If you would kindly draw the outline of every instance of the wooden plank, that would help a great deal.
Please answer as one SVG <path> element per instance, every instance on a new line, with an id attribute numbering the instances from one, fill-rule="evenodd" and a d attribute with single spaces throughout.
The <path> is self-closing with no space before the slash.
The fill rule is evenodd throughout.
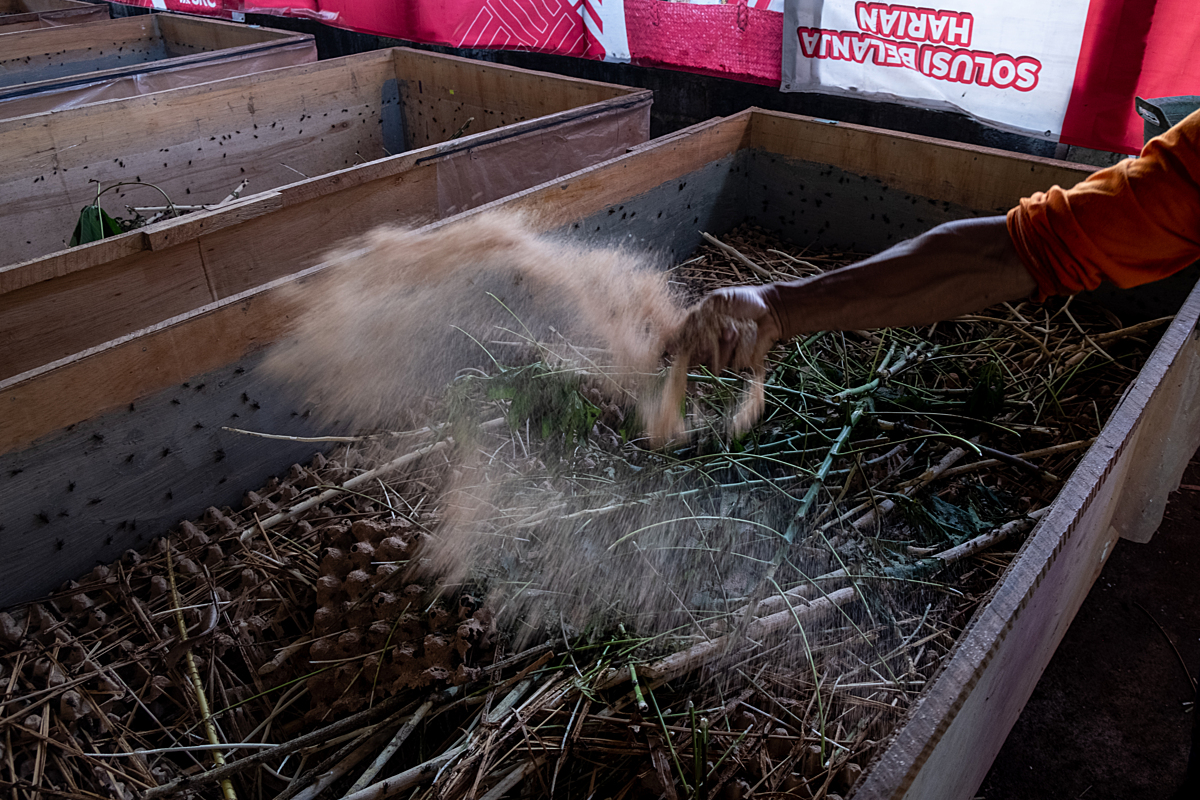
<path id="1" fill-rule="evenodd" d="M 141 229 L 147 249 L 157 251 L 165 250 L 179 244 L 184 244 L 205 234 L 280 210 L 285 206 L 280 192 L 269 191 L 221 205 L 217 210 L 194 212 L 176 219 L 168 219 Z"/>
<path id="2" fill-rule="evenodd" d="M 226 297 L 315 265 L 331 249 L 347 238 L 359 235 L 380 224 L 412 224 L 437 213 L 437 164 L 431 164 L 401 172 L 356 188 L 288 206 L 273 214 L 252 219 L 241 225 L 221 229 L 200 239 L 201 250 L 217 296 Z"/>
<path id="3" fill-rule="evenodd" d="M 141 309 L 155 308 L 159 320 L 174 316 L 215 300 L 196 241 L 163 253 L 142 252 L 83 272 L 75 272 L 53 283 L 42 282 L 0 296 L 0 376 L 11 376 L 78 352 L 81 338 L 100 343 L 146 325 Z"/>
<path id="4" fill-rule="evenodd" d="M 530 211 L 546 230 L 582 219 L 721 158 L 730 155 L 748 145 L 753 112 L 742 113 L 696 125 L 690 136 L 651 141 L 628 154 L 566 176 L 542 186 L 520 192 L 484 207 L 503 207 Z"/>
<path id="5" fill-rule="evenodd" d="M 213 18 L 171 14 L 155 14 L 159 37 L 162 41 L 167 55 L 172 58 L 257 45 L 272 41 L 293 38 L 295 34 L 285 31 L 242 24 Z"/>
<path id="6" fill-rule="evenodd" d="M 303 413 L 308 409 L 277 393 L 254 369 L 254 355 L 169 387 L 139 401 L 71 428 L 27 453 L 0 455 L 0 491 L 5 492 L 5 523 L 33 527 L 32 535 L 9 537 L 2 533 L 7 567 L 0 588 L 0 607 L 43 595 L 59 586 L 63 575 L 81 576 L 97 563 L 112 563 L 129 547 L 144 548 L 150 539 L 174 527 L 180 520 L 194 518 L 208 506 L 240 506 L 246 487 L 259 487 L 291 463 L 309 460 L 317 447 L 313 444 L 259 439 L 222 430 L 227 425 L 299 436 L 325 433 Z"/>
<path id="7" fill-rule="evenodd" d="M 304 272 L 237 296 L 201 306 L 149 328 L 0 382 L 0 414 L 6 423 L 0 428 L 0 453 L 24 448 L 42 437 L 117 408 L 122 408 L 142 397 L 240 359 L 257 348 L 278 340 L 287 330 L 289 308 L 278 286 L 305 277 Z"/>
<path id="8" fill-rule="evenodd" d="M 627 93 L 622 87 L 585 80 L 564 81 L 552 75 L 454 57 L 440 56 L 399 48 L 395 53 L 409 147 L 414 148 L 448 140 L 461 130 L 472 134 L 614 98 Z"/>
<path id="9" fill-rule="evenodd" d="M 0 60 L 0 100 L 14 103 L 31 94 L 52 91 L 78 91 L 81 84 L 109 80 L 123 75 L 193 66 L 209 73 L 216 63 L 208 54 L 218 48 L 226 57 L 235 57 L 249 51 L 313 41 L 311 36 L 203 19 L 184 19 L 165 14 L 155 14 L 7 34 Z M 185 33 L 200 40 L 200 47 L 190 45 L 181 37 Z M 14 116 L 1 103 L 0 114 Z M 173 31 L 171 38 L 164 38 L 163 30 Z M 234 43 L 224 47 L 215 46 L 222 41 Z"/>
<path id="10" fill-rule="evenodd" d="M 1128 458 L 1137 465 L 1138 479 L 1128 481 L 1112 520 L 1112 526 L 1122 538 L 1141 543 L 1148 542 L 1159 528 L 1167 505 L 1168 493 L 1178 487 L 1185 468 L 1200 446 L 1200 382 L 1200 357 L 1189 358 L 1188 353 L 1200 349 L 1194 329 L 1186 342 L 1181 342 L 1180 355 L 1158 383 L 1153 399 L 1139 415 L 1135 442 L 1128 446 Z"/>
<path id="11" fill-rule="evenodd" d="M 258 486 L 270 475 L 313 452 L 313 445 L 266 441 L 222 431 L 229 424 L 295 435 L 316 434 L 305 410 L 254 371 L 256 347 L 279 338 L 287 327 L 288 309 L 279 292 L 266 291 L 209 307 L 16 381 L 0 382 L 0 449 L 0 491 L 5 492 L 5 528 L 0 533 L 9 561 L 5 580 L 0 583 L 0 606 L 41 594 L 57 585 L 64 574 L 79 574 L 98 560 L 107 561 L 210 505 L 236 504 L 247 486 Z M 84 409 L 104 409 L 80 424 L 66 423 Z M 7 448 L 20 440 L 26 443 L 48 432 L 34 447 Z"/>
<path id="12" fill-rule="evenodd" d="M 983 211 L 1006 212 L 1020 197 L 1056 184 L 1070 186 L 1090 175 L 1095 168 L 1027 155 L 1022 158 L 1022 170 L 1011 169 L 1012 153 L 989 148 L 953 143 L 926 137 L 773 112 L 757 110 L 750 146 L 793 158 L 834 165 L 856 174 L 878 177 L 888 185 L 917 195 Z"/>
<path id="13" fill-rule="evenodd" d="M 26 14 L 51 13 L 61 11 L 89 11 L 95 8 L 92 4 L 75 0 L 1 0 L 0 5 L 0 17 L 5 17 Z"/>
<path id="14" fill-rule="evenodd" d="M 0 267 L 0 294 L 17 290 L 41 281 L 48 280 L 108 263 L 148 248 L 144 234 L 130 233 L 79 246 L 61 252 L 50 258 L 36 258 Z"/>
<path id="15" fill-rule="evenodd" d="M 32 88 L 47 84 L 66 76 L 110 69 L 121 63 L 127 65 L 164 58 L 165 54 L 159 41 L 155 14 L 57 28 L 26 31 L 6 35 L 0 65 L 0 87 L 22 86 Z"/>
<path id="16" fill-rule="evenodd" d="M 106 3 L 97 5 L 69 0 L 27 0 L 23 2 L 11 2 L 0 5 L 0 36 L 25 30 L 102 21 L 109 18 L 109 10 Z M 13 10 L 3 11 L 4 7 Z"/>
<path id="17" fill-rule="evenodd" d="M 369 54 L 189 88 L 0 122 L 0 148 L 9 155 L 0 171 L 0 204 L 4 205 L 6 222 L 25 235 L 0 239 L 0 265 L 26 260 L 65 248 L 81 208 L 95 199 L 97 185 L 138 180 L 158 186 L 176 203 L 187 204 L 217 203 L 245 179 L 249 195 L 382 156 L 380 124 L 380 85 L 395 74 L 389 55 Z M 129 186 L 106 194 L 101 204 L 124 217 L 123 205 L 164 205 L 163 197 L 153 188 Z"/>

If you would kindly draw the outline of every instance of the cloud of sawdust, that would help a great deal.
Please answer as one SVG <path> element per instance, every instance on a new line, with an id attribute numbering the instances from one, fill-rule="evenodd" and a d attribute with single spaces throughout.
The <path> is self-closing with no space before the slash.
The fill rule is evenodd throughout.
<path id="1" fill-rule="evenodd" d="M 290 337 L 269 353 L 264 367 L 276 378 L 299 387 L 315 403 L 322 417 L 353 429 L 402 428 L 425 423 L 426 399 L 439 397 L 459 374 L 502 364 L 527 364 L 540 358 L 587 375 L 588 384 L 628 407 L 660 386 L 659 371 L 665 343 L 683 319 L 682 303 L 669 288 L 666 275 L 648 256 L 616 248 L 588 247 L 538 232 L 528 216 L 491 211 L 429 231 L 383 227 L 330 255 L 331 265 L 316 279 L 291 290 L 296 323 Z M 557 597 L 551 605 L 581 625 L 597 609 L 646 611 L 674 591 L 661 577 L 674 572 L 679 558 L 663 542 L 695 539 L 694 522 L 679 526 L 657 525 L 666 508 L 644 505 L 583 525 L 561 516 L 586 509 L 593 501 L 569 497 L 558 511 L 537 522 L 537 505 L 551 503 L 554 491 L 530 491 L 537 482 L 504 459 L 484 459 L 465 442 L 452 451 L 452 475 L 440 499 L 442 521 L 425 558 L 428 568 L 450 580 L 484 573 L 506 587 L 534 586 L 523 597 Z M 650 525 L 646 534 L 612 548 L 629 530 Z M 628 492 L 648 491 L 631 473 L 613 479 L 630 482 Z M 522 470 L 539 463 L 538 453 L 526 453 Z M 533 608 L 537 603 L 517 602 L 510 610 Z M 535 436 L 522 447 L 538 447 Z"/>
<path id="2" fill-rule="evenodd" d="M 423 398 L 438 395 L 464 369 L 490 367 L 493 358 L 502 363 L 529 363 L 541 352 L 606 380 L 613 391 L 635 396 L 659 364 L 667 338 L 682 319 L 681 307 L 668 288 L 666 276 L 645 256 L 613 248 L 589 248 L 537 233 L 529 217 L 511 212 L 488 212 L 430 231 L 383 227 L 330 256 L 331 265 L 315 280 L 292 290 L 298 314 L 292 337 L 269 354 L 265 367 L 278 378 L 303 388 L 325 419 L 341 419 L 356 427 L 395 426 L 410 421 Z"/>

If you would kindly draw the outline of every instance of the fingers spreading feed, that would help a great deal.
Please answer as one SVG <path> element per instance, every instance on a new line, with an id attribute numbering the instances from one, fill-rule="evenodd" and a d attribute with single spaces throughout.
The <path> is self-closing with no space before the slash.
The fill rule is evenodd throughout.
<path id="1" fill-rule="evenodd" d="M 668 349 L 674 356 L 660 395 L 646 404 L 647 432 L 653 444 L 659 445 L 686 438 L 686 424 L 682 411 L 686 392 L 688 372 L 693 365 L 707 364 L 715 374 L 727 369 L 750 372 L 747 387 L 727 426 L 728 434 L 737 436 L 749 429 L 760 417 L 765 404 L 764 385 L 766 370 L 765 358 L 772 342 L 758 337 L 758 324 L 752 320 L 737 318 L 719 310 L 719 298 L 710 297 L 690 309 L 684 321 L 672 337 Z"/>

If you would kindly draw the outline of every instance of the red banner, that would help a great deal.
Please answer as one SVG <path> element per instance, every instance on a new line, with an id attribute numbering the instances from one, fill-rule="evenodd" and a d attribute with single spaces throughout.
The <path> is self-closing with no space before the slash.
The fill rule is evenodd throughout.
<path id="1" fill-rule="evenodd" d="M 319 19 L 333 26 L 414 41 L 468 48 L 519 49 L 690 71 L 767 85 L 780 85 L 784 36 L 798 36 L 797 31 L 783 31 L 783 0 L 739 0 L 725 4 L 658 0 L 230 0 L 129 0 L 129 4 L 230 18 L 236 13 L 266 13 Z M 1063 43 L 1077 66 L 1059 131 L 1049 130 L 1063 142 L 1117 152 L 1135 153 L 1142 144 L 1141 120 L 1135 115 L 1132 98 L 1200 94 L 1200 59 L 1193 50 L 1200 37 L 1200 15 L 1196 0 L 1089 0 L 1081 43 Z M 1015 20 L 1033 41 L 1041 35 L 1037 19 Z M 822 3 L 795 0 L 803 8 L 821 9 Z M 903 94 L 890 99 L 904 101 Z"/>

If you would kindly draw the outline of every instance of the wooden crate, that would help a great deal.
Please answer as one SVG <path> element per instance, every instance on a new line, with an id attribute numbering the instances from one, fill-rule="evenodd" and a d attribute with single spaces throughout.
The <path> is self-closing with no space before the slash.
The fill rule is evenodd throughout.
<path id="1" fill-rule="evenodd" d="M 310 266 L 336 241 L 386 222 L 428 221 L 461 211 L 621 154 L 649 136 L 649 91 L 561 77 L 400 48 L 357 55 L 174 91 L 0 123 L 0 148 L 13 156 L 0 166 L 0 196 L 6 228 L 22 234 L 0 238 L 0 293 L 0 378 L 11 376 Z M 254 194 L 222 209 L 195 213 L 63 252 L 82 207 L 95 199 L 96 184 L 135 179 L 155 184 L 178 203 L 218 202 L 245 178 Z M 116 213 L 123 202 L 162 204 L 161 194 L 151 188 L 126 187 L 126 201 L 107 194 L 101 204 Z"/>
<path id="2" fill-rule="evenodd" d="M 20 31 L 77 24 L 107 20 L 110 16 L 107 4 L 94 4 L 72 0 L 0 0 L 0 34 L 6 34 Z"/>
<path id="3" fill-rule="evenodd" d="M 70 108 L 99 101 L 133 96 L 317 60 L 313 36 L 181 15 L 153 14 L 4 34 L 0 42 L 0 120 Z"/>
<path id="4" fill-rule="evenodd" d="M 222 431 L 222 424 L 298 436 L 319 433 L 304 415 L 305 407 L 258 372 L 262 351 L 286 335 L 288 320 L 280 289 L 322 270 L 320 264 L 0 384 L 0 493 L 6 507 L 1 537 L 10 566 L 0 604 L 30 597 L 142 543 L 209 505 L 233 504 L 249 489 L 311 454 L 310 445 L 245 437 Z M 541 211 L 547 226 L 598 241 L 649 245 L 682 258 L 699 244 L 701 230 L 719 234 L 745 220 L 753 221 L 789 239 L 855 250 L 876 250 L 950 218 L 1002 212 L 1023 195 L 1055 184 L 1071 184 L 1088 173 L 1076 165 L 781 114 L 752 111 L 702 125 L 493 205 Z M 1119 534 L 1156 526 L 1165 498 L 1196 446 L 1200 426 L 1200 342 L 1193 333 L 1200 315 L 1200 294 L 1192 293 L 1108 423 L 964 634 L 942 670 L 858 784 L 853 798 L 970 798 L 973 794 Z"/>

